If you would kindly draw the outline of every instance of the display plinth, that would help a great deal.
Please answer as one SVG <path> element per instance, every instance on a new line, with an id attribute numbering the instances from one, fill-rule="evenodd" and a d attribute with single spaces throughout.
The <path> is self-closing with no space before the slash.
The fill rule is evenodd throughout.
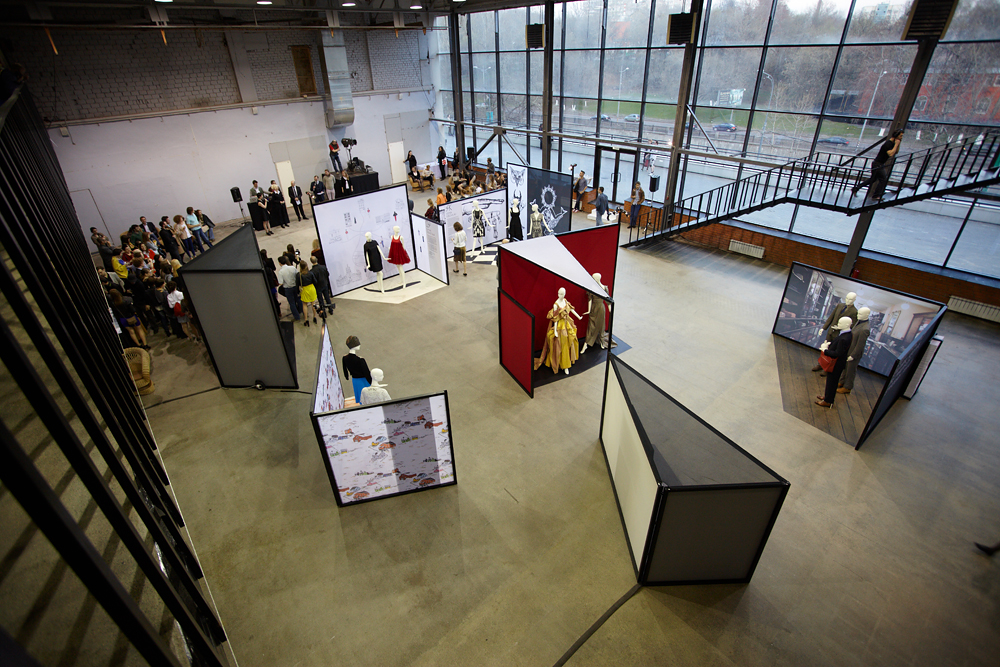
<path id="1" fill-rule="evenodd" d="M 601 441 L 638 582 L 644 585 L 750 582 L 790 484 L 612 354 L 608 361 L 601 426 Z"/>

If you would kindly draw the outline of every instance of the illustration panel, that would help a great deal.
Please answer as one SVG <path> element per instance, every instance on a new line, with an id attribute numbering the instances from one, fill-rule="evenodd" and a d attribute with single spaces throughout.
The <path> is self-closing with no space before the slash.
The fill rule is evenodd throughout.
<path id="1" fill-rule="evenodd" d="M 329 333 L 329 329 L 324 327 L 321 341 L 317 371 L 313 410 L 314 414 L 344 409 L 344 395 L 339 376 L 338 367 Z"/>
<path id="2" fill-rule="evenodd" d="M 570 231 L 572 202 L 571 196 L 572 188 L 572 175 L 565 174 L 529 167 L 527 192 L 529 200 L 525 208 L 530 212 L 531 206 L 537 204 L 547 225 L 551 229 L 551 233 Z"/>
<path id="3" fill-rule="evenodd" d="M 315 224 L 330 276 L 331 290 L 335 296 L 376 282 L 376 273 L 367 270 L 363 250 L 366 232 L 370 232 L 374 241 L 378 242 L 384 257 L 388 254 L 394 226 L 399 226 L 404 245 L 412 261 L 403 268 L 413 269 L 414 246 L 409 221 L 406 186 L 402 185 L 321 204 L 315 207 Z M 383 260 L 383 278 L 389 278 L 398 275 L 397 267 Z"/>
<path id="4" fill-rule="evenodd" d="M 447 392 L 439 394 L 379 404 L 316 417 L 316 423 L 339 504 L 346 505 L 456 483 L 454 459 L 448 414 Z"/>
<path id="5" fill-rule="evenodd" d="M 485 213 L 485 234 L 483 242 L 488 245 L 506 238 L 507 210 L 507 201 L 506 194 L 502 189 L 447 203 L 439 207 L 441 220 L 444 224 L 444 232 L 447 256 L 452 257 L 454 245 L 451 238 L 455 235 L 454 225 L 456 221 L 461 223 L 467 235 L 467 250 L 472 251 L 474 241 L 472 223 L 473 202 L 478 202 L 480 209 Z"/>
<path id="6" fill-rule="evenodd" d="M 441 223 L 410 213 L 413 235 L 416 267 L 442 282 L 449 283 L 448 279 L 445 250 L 445 231 Z"/>

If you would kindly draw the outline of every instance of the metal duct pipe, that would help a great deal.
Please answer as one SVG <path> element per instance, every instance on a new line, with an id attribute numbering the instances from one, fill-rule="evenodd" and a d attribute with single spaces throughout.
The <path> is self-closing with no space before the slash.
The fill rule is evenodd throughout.
<path id="1" fill-rule="evenodd" d="M 323 57 L 325 62 L 328 82 L 331 95 L 330 100 L 325 102 L 326 108 L 326 124 L 328 128 L 332 128 L 353 124 L 355 116 L 352 93 L 350 83 L 350 73 L 343 33 L 340 29 L 323 29 L 322 34 Z"/>

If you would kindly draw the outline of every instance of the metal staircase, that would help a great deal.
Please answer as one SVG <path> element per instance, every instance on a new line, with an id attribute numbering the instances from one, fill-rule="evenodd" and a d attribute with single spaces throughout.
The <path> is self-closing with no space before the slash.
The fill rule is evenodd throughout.
<path id="1" fill-rule="evenodd" d="M 874 200 L 862 191 L 855 194 L 851 190 L 870 175 L 872 158 L 855 156 L 845 160 L 843 155 L 819 152 L 735 181 L 724 186 L 686 198 L 667 208 L 660 222 L 629 230 L 628 246 L 670 236 L 783 203 L 792 203 L 841 212 L 850 215 L 1000 183 L 1000 128 L 914 153 L 897 156 L 882 197 Z"/>

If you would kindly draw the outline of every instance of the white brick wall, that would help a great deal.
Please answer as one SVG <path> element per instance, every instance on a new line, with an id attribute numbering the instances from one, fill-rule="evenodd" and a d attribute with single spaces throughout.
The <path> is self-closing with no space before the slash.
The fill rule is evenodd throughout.
<path id="1" fill-rule="evenodd" d="M 351 92 L 358 92 L 372 90 L 372 74 L 369 59 L 368 43 L 365 32 L 358 30 L 343 30 L 347 58 L 351 75 Z"/>
<path id="2" fill-rule="evenodd" d="M 326 92 L 326 86 L 323 78 L 318 46 L 320 38 L 319 30 L 285 30 L 265 32 L 268 49 L 247 50 L 256 92 L 260 100 L 286 99 L 300 97 L 290 46 L 309 45 L 312 55 L 313 73 L 318 91 Z"/>
<path id="3" fill-rule="evenodd" d="M 412 88 L 422 85 L 417 31 L 400 31 L 398 38 L 393 30 L 366 31 L 373 90 L 391 90 L 401 88 Z"/>

